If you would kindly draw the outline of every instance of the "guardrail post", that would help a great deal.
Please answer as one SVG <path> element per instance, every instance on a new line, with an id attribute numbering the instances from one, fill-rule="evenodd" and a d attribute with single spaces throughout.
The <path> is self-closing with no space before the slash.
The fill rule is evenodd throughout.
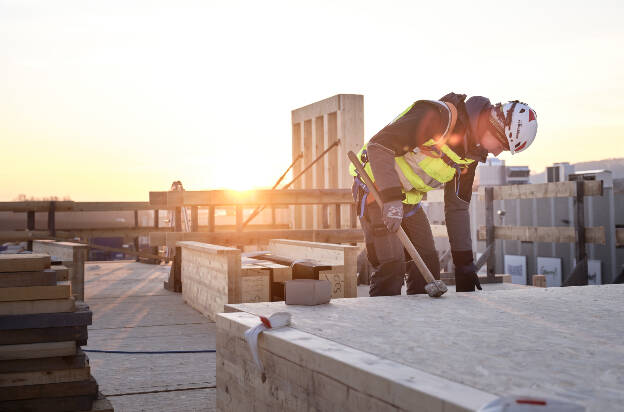
<path id="1" fill-rule="evenodd" d="M 198 206 L 192 206 L 191 209 L 191 232 L 198 232 L 199 220 L 199 211 Z"/>
<path id="2" fill-rule="evenodd" d="M 31 231 L 35 230 L 35 211 L 28 211 L 27 214 L 27 230 Z M 28 240 L 27 247 L 27 251 L 32 251 L 33 244 L 32 240 Z"/>
<path id="3" fill-rule="evenodd" d="M 321 204 L 321 217 L 320 228 L 323 229 L 328 229 L 329 227 L 329 209 L 327 204 L 323 204 L 322 206 Z"/>
<path id="4" fill-rule="evenodd" d="M 214 232 L 215 230 L 215 206 L 211 205 L 208 210 L 208 232 Z"/>
<path id="5" fill-rule="evenodd" d="M 236 209 L 236 229 L 237 233 L 242 231 L 243 217 L 243 210 L 242 206 L 238 205 L 237 205 L 235 211 Z"/>
<path id="6" fill-rule="evenodd" d="M 336 229 L 340 229 L 341 227 L 341 206 L 340 204 L 336 204 L 335 207 L 335 223 Z"/>
<path id="7" fill-rule="evenodd" d="M 155 229 L 158 229 L 159 227 L 159 210 L 157 209 L 154 210 L 153 225 Z M 157 246 L 155 246 L 151 248 L 152 254 L 157 255 L 159 255 L 159 247 Z"/>
<path id="8" fill-rule="evenodd" d="M 139 224 L 139 216 L 138 210 L 134 210 L 134 228 L 138 230 Z M 139 236 L 138 235 L 134 237 L 134 247 L 136 252 L 140 252 L 139 240 Z M 136 256 L 136 262 L 140 261 L 140 260 L 139 256 Z"/>
<path id="9" fill-rule="evenodd" d="M 493 187 L 485 187 L 485 204 L 486 236 L 486 248 L 491 247 L 489 255 L 487 259 L 487 283 L 495 283 L 496 265 L 495 237 L 494 228 L 494 212 L 493 191 Z"/>
<path id="10" fill-rule="evenodd" d="M 181 207 L 176 207 L 174 213 L 174 231 L 177 232 L 182 232 L 182 212 Z"/>
<path id="11" fill-rule="evenodd" d="M 576 182 L 575 213 L 575 222 L 576 242 L 575 246 L 576 262 L 576 266 L 581 265 L 578 272 L 580 285 L 588 285 L 588 273 L 586 247 L 585 230 L 584 205 L 584 180 L 580 176 Z"/>
<path id="12" fill-rule="evenodd" d="M 50 236 L 55 237 L 56 235 L 55 218 L 55 214 L 56 202 L 54 201 L 50 201 L 48 211 L 48 231 Z"/>

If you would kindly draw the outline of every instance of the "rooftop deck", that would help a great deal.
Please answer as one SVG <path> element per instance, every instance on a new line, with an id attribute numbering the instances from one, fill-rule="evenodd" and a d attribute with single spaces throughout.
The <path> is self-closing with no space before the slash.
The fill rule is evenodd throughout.
<path id="1" fill-rule="evenodd" d="M 170 266 L 147 265 L 130 261 L 112 262 L 91 262 L 85 265 L 85 299 L 93 311 L 93 324 L 89 329 L 88 350 L 154 351 L 215 349 L 215 325 L 183 302 L 181 295 L 164 290 L 163 282 L 168 276 Z M 123 354 L 89 353 L 93 375 L 98 381 L 101 390 L 112 403 L 116 411 L 215 411 L 215 353 L 169 354 Z"/>

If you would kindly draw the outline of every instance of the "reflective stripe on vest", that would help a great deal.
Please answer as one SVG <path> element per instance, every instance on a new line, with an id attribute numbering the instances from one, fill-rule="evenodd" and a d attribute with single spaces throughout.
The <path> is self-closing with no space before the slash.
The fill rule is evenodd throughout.
<path id="1" fill-rule="evenodd" d="M 418 147 L 402 156 L 395 158 L 395 169 L 399 177 L 406 198 L 403 202 L 407 204 L 418 204 L 426 192 L 441 187 L 452 179 L 462 169 L 475 161 L 471 159 L 463 159 L 458 155 L 445 143 L 456 120 L 456 112 L 455 108 L 439 101 L 426 101 L 434 104 L 439 108 L 445 107 L 448 117 L 447 128 L 442 136 L 436 140 L 432 138 L 423 144 L 422 148 Z M 374 177 L 369 164 L 366 160 L 364 167 L 368 175 L 374 182 Z M 394 119 L 392 124 L 406 114 L 417 102 L 416 102 Z M 364 145 L 358 155 L 362 160 L 362 155 L 368 145 Z M 356 176 L 355 168 L 351 165 L 350 170 L 352 175 Z"/>

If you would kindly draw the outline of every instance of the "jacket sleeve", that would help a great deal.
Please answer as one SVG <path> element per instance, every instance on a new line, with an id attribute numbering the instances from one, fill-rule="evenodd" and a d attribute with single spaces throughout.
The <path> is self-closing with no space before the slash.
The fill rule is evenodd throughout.
<path id="1" fill-rule="evenodd" d="M 443 119 L 435 108 L 428 104 L 415 104 L 410 111 L 396 121 L 386 126 L 371 139 L 367 147 L 367 152 L 373 174 L 383 202 L 403 199 L 400 180 L 395 169 L 394 157 L 401 156 L 426 142 L 430 138 L 440 135 L 446 127 L 447 119 Z"/>
<path id="2" fill-rule="evenodd" d="M 472 244 L 470 226 L 469 205 L 471 200 L 472 188 L 477 162 L 473 162 L 466 170 L 459 179 L 455 179 L 445 184 L 445 216 L 447 231 L 449 238 L 453 260 L 455 266 L 465 266 L 473 263 Z"/>

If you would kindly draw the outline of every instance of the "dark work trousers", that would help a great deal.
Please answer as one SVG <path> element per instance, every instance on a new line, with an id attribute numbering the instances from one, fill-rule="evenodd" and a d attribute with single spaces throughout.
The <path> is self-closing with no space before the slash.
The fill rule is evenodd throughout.
<path id="1" fill-rule="evenodd" d="M 360 220 L 364 233 L 368 258 L 374 269 L 370 279 L 370 296 L 400 295 L 407 272 L 407 294 L 424 294 L 426 282 L 395 233 L 390 233 L 383 222 L 379 206 L 375 203 L 366 205 L 364 215 Z M 419 208 L 414 214 L 403 219 L 402 226 L 408 236 L 436 280 L 440 278 L 440 266 L 429 222 L 423 210 Z M 404 205 L 404 216 L 416 206 L 410 205 Z"/>

